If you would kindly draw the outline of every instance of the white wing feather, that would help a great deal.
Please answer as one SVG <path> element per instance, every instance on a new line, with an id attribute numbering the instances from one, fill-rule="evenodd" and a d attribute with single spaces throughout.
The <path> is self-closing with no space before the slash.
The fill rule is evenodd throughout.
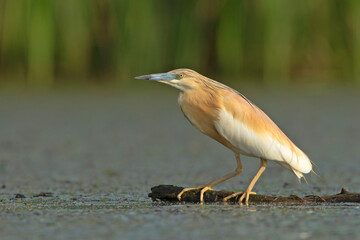
<path id="1" fill-rule="evenodd" d="M 302 173 L 307 173 L 311 171 L 312 167 L 311 161 L 309 159 L 303 152 L 294 145 L 297 151 L 297 154 L 290 149 L 268 135 L 265 137 L 259 135 L 240 121 L 234 118 L 232 114 L 223 109 L 219 111 L 219 116 L 218 121 L 215 122 L 215 127 L 220 135 L 221 135 L 234 146 L 238 150 L 240 154 L 277 161 L 280 165 L 293 171 L 297 176 L 299 178 L 303 177 Z"/>

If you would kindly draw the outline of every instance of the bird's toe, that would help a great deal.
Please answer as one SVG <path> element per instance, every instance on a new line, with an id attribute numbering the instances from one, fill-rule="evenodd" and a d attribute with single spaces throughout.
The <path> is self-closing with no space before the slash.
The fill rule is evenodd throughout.
<path id="1" fill-rule="evenodd" d="M 214 189 L 208 186 L 205 186 L 200 192 L 200 202 L 203 203 L 204 201 L 204 193 L 209 190 L 213 190 L 214 192 Z"/>
<path id="2" fill-rule="evenodd" d="M 237 192 L 230 195 L 224 198 L 223 199 L 224 202 L 228 201 L 230 199 L 238 196 L 241 195 L 240 200 L 239 198 L 239 203 L 241 203 L 244 199 L 246 197 L 247 191 L 239 191 L 241 192 Z M 256 192 L 248 192 L 248 195 L 253 194 L 254 194 L 255 196 Z M 248 197 L 247 198 L 248 200 Z"/>
<path id="3" fill-rule="evenodd" d="M 180 202 L 182 198 L 182 195 L 186 192 L 193 190 L 195 190 L 200 189 L 205 187 L 203 186 L 198 186 L 200 187 L 188 188 L 184 188 L 177 196 L 177 198 Z"/>

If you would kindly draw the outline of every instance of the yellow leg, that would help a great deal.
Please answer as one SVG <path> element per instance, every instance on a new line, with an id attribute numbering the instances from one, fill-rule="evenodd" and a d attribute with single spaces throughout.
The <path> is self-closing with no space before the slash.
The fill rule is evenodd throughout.
<path id="1" fill-rule="evenodd" d="M 236 170 L 235 168 L 234 172 L 227 174 L 219 179 L 215 180 L 204 186 L 201 186 L 193 188 L 184 188 L 177 196 L 178 200 L 181 201 L 181 198 L 182 194 L 188 191 L 198 189 L 202 189 L 200 193 L 200 202 L 204 202 L 203 197 L 204 193 L 209 190 L 212 190 L 212 186 L 213 187 L 223 182 L 240 174 L 243 170 L 242 164 L 239 155 L 236 155 L 237 165 Z"/>
<path id="2" fill-rule="evenodd" d="M 251 191 L 259 178 L 266 168 L 267 164 L 267 161 L 268 160 L 260 158 L 261 162 L 260 167 L 258 171 L 252 180 L 249 185 L 246 189 L 245 192 L 238 192 L 230 195 L 224 198 L 223 201 L 226 201 L 231 198 L 241 195 L 239 202 L 240 204 L 245 198 L 245 202 L 247 205 L 250 194 L 256 194 L 252 192 Z"/>

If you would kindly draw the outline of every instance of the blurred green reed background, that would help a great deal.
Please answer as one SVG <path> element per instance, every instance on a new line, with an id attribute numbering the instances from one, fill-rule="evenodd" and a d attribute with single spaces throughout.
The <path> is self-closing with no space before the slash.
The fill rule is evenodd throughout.
<path id="1" fill-rule="evenodd" d="M 134 76 L 147 73 L 162 72 L 181 67 L 191 68 L 210 76 L 228 76 L 232 81 L 248 80 L 263 85 L 316 84 L 331 84 L 360 85 L 360 0 L 304 0 L 300 1 L 278 0 L 197 0 L 31 0 L 0 0 L 0 85 L 41 86 L 55 86 L 63 84 L 118 84 L 123 87 L 132 84 Z"/>

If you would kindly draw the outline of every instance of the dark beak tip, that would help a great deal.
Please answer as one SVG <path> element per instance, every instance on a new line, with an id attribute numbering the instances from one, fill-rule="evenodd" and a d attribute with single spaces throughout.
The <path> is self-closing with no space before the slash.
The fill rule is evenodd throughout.
<path id="1" fill-rule="evenodd" d="M 138 76 L 134 78 L 136 79 L 146 79 L 147 80 L 151 77 L 148 75 L 141 75 L 143 76 Z"/>

